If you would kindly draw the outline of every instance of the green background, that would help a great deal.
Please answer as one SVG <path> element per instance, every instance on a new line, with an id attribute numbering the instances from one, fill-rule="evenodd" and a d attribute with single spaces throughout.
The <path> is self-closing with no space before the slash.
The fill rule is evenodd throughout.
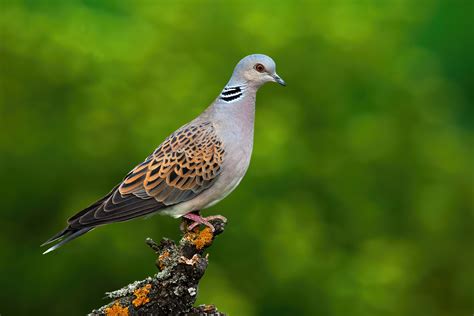
<path id="1" fill-rule="evenodd" d="M 212 303 L 231 315 L 471 315 L 474 311 L 474 136 L 474 78 L 473 1 L 203 1 L 0 1 L 0 175 L 1 207 L 0 240 L 1 315 L 81 315 L 105 303 L 104 293 L 155 273 L 154 254 L 144 244 L 144 238 L 179 237 L 179 220 L 158 216 L 99 228 L 45 257 L 38 245 L 65 226 L 65 219 L 109 191 L 135 165 L 144 159 L 168 134 L 200 113 L 220 93 L 238 59 L 253 52 L 271 55 L 288 86 L 266 85 L 258 93 L 254 155 L 247 176 L 233 194 L 204 214 L 223 213 L 229 220 L 228 229 L 210 250 L 210 266 L 200 286 L 198 303 Z"/>

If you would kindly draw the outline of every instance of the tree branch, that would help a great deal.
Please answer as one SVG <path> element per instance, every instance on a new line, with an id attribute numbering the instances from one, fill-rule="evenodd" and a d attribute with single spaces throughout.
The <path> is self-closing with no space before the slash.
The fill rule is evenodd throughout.
<path id="1" fill-rule="evenodd" d="M 211 222 L 215 228 L 214 233 L 207 227 L 201 230 L 198 226 L 193 230 L 185 233 L 177 245 L 171 240 L 163 238 L 159 245 L 148 237 L 145 243 L 157 253 L 156 265 L 159 271 L 157 274 L 144 280 L 134 282 L 116 291 L 106 293 L 107 297 L 115 300 L 93 311 L 88 315 L 104 315 L 109 316 L 118 315 L 223 315 L 212 305 L 204 305 L 193 307 L 197 297 L 198 289 L 198 283 L 204 274 L 208 264 L 208 256 L 203 254 L 205 249 L 211 246 L 215 237 L 224 232 L 225 222 L 216 219 Z"/>

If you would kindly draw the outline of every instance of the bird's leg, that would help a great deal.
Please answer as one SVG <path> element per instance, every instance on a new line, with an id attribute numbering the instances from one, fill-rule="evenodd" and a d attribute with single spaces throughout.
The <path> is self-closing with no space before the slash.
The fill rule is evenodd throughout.
<path id="1" fill-rule="evenodd" d="M 186 228 L 189 230 L 195 229 L 194 228 L 199 225 L 202 224 L 210 228 L 213 233 L 215 230 L 214 226 L 209 222 L 216 219 L 223 221 L 224 223 L 228 221 L 227 220 L 224 216 L 220 215 L 215 215 L 206 217 L 202 217 L 199 212 L 199 211 L 195 212 L 191 212 L 184 215 L 183 218 L 190 219 L 193 223 Z"/>

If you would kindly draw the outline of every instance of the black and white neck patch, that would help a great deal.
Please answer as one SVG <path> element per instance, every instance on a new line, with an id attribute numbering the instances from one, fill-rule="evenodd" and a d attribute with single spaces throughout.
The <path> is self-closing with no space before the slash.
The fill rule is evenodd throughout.
<path id="1" fill-rule="evenodd" d="M 219 99 L 229 103 L 237 100 L 241 98 L 243 94 L 244 90 L 244 86 L 229 86 L 224 88 L 224 89 L 221 93 Z"/>

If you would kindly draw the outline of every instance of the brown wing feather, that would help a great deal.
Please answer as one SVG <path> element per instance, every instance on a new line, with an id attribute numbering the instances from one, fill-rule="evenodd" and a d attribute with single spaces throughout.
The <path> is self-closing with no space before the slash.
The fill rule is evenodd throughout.
<path id="1" fill-rule="evenodd" d="M 217 137 L 214 128 L 211 123 L 206 122 L 198 125 L 184 126 L 169 137 L 141 164 L 136 167 L 124 180 L 118 189 L 122 195 L 133 194 L 138 197 L 152 197 L 157 201 L 167 205 L 171 205 L 191 199 L 210 186 L 220 173 L 224 154 L 222 143 Z"/>

